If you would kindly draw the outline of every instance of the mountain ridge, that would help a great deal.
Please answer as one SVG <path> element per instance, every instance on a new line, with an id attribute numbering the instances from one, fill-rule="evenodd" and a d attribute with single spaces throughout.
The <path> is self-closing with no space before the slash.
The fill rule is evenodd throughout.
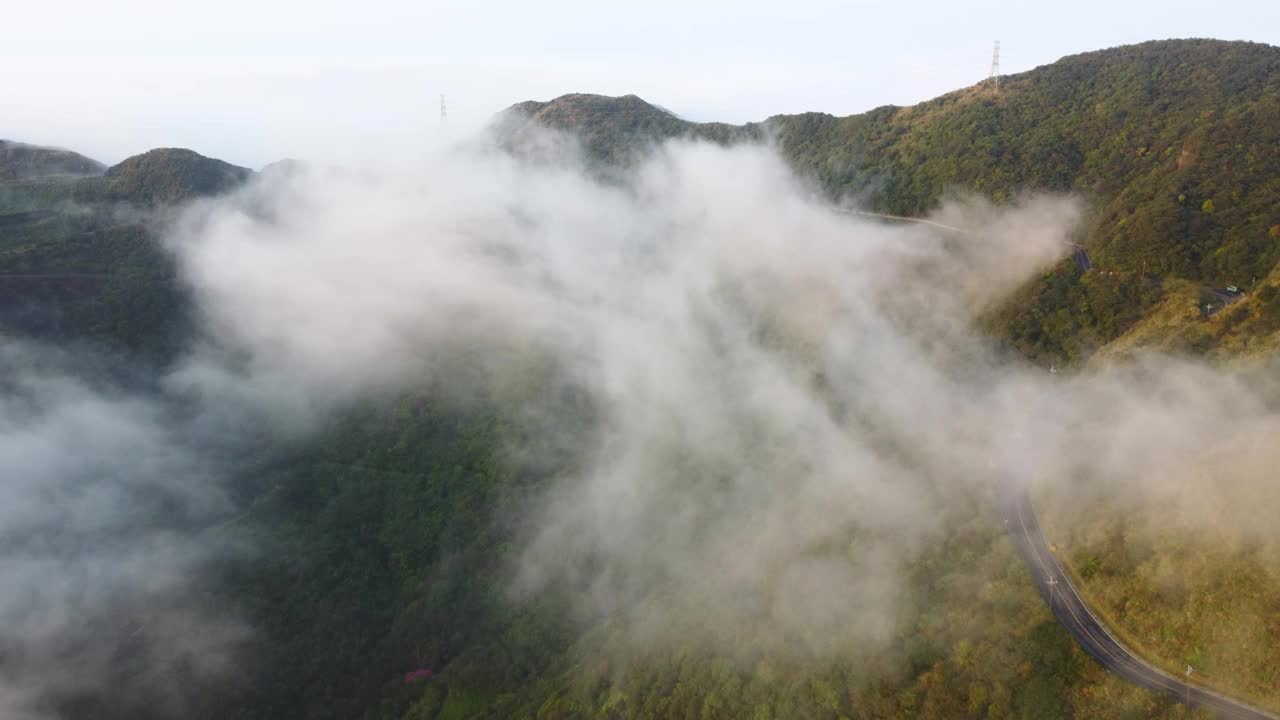
<path id="1" fill-rule="evenodd" d="M 45 180 L 49 179 L 83 177 L 101 175 L 107 168 L 102 163 L 70 150 L 0 139 L 0 181 Z"/>
<path id="2" fill-rule="evenodd" d="M 908 107 L 887 105 L 845 118 L 819 112 L 772 116 L 762 122 L 738 126 L 681 122 L 633 95 L 611 101 L 601 96 L 569 95 L 544 103 L 519 103 L 508 109 L 498 132 L 513 126 L 508 116 L 524 116 L 521 133 L 538 126 L 578 135 L 590 159 L 631 162 L 665 139 L 680 138 L 717 142 L 766 141 L 773 143 L 797 172 L 813 180 L 833 201 L 897 215 L 925 215 L 952 194 L 974 193 L 1001 204 L 1030 192 L 1063 192 L 1082 196 L 1089 207 L 1080 238 L 1098 267 L 1113 271 L 1075 282 L 1067 263 L 1054 269 L 1052 277 L 1025 287 L 1015 304 L 995 313 L 988 325 L 1024 354 L 1048 363 L 1082 361 L 1119 336 L 1166 296 L 1165 278 L 1218 287 L 1234 285 L 1249 291 L 1274 268 L 1280 257 L 1280 123 L 1280 48 L 1259 43 L 1196 39 L 1154 41 L 1071 55 L 1049 64 L 1002 78 L 999 92 L 982 82 Z M 508 134 L 505 141 L 518 145 L 519 137 Z"/>

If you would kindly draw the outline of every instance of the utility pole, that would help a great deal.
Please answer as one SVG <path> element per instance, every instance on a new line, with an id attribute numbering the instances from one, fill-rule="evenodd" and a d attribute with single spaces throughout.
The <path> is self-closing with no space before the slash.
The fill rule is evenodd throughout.
<path id="1" fill-rule="evenodd" d="M 1000 48 L 999 41 L 995 40 L 991 68 L 989 78 L 990 84 L 997 95 L 999 91 L 1000 69 Z"/>

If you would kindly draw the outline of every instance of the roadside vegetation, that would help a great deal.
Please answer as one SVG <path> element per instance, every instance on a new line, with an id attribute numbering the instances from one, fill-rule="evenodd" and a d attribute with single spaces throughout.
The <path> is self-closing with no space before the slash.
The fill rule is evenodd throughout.
<path id="1" fill-rule="evenodd" d="M 1229 508 L 1216 529 L 1198 524 L 1192 528 L 1174 518 L 1148 512 L 1132 512 L 1113 500 L 1100 498 L 1084 503 L 1063 501 L 1062 489 L 1043 488 L 1035 497 L 1049 540 L 1055 544 L 1059 560 L 1068 567 L 1082 595 L 1124 642 L 1139 655 L 1175 677 L 1183 677 L 1188 665 L 1193 668 L 1192 681 L 1272 711 L 1280 711 L 1280 561 L 1280 545 L 1274 540 L 1245 539 L 1230 529 L 1230 515 L 1249 513 L 1249 508 Z"/>

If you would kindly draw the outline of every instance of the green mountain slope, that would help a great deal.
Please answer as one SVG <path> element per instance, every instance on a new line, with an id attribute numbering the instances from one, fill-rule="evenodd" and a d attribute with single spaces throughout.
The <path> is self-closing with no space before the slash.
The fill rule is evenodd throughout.
<path id="1" fill-rule="evenodd" d="M 5 140 L 0 140 L 0 182 L 48 179 L 62 177 L 75 177 L 100 175 L 104 172 L 105 166 L 96 161 L 71 151 L 32 145 Z"/>
<path id="2" fill-rule="evenodd" d="M 253 173 L 248 169 L 232 165 L 223 161 L 204 157 L 190 150 L 167 148 L 153 150 L 129 158 L 107 170 L 105 175 L 109 183 L 109 195 L 113 198 L 125 199 L 136 203 L 175 203 L 203 195 L 214 195 L 227 191 L 245 181 Z"/>
<path id="3" fill-rule="evenodd" d="M 638 718 L 955 718 L 1188 717 L 1178 705 L 1112 678 L 1075 647 L 1038 597 L 991 504 L 978 500 L 954 509 L 956 534 L 926 553 L 911 570 L 911 593 L 932 598 L 927 609 L 905 608 L 892 629 L 894 649 L 886 654 L 849 650 L 825 661 L 782 656 L 756 646 L 751 628 L 743 627 L 737 650 L 718 655 L 692 640 L 685 646 L 638 653 L 626 625 L 605 617 L 586 624 L 565 614 L 566 598 L 545 597 L 534 603 L 514 601 L 507 591 L 504 565 L 519 537 L 519 513 L 546 479 L 505 452 L 519 427 L 499 408 L 444 413 L 438 400 L 428 396 L 403 401 L 399 408 L 349 417 L 269 480 L 277 488 L 255 514 L 261 544 L 271 549 L 261 562 L 229 567 L 223 592 L 261 628 L 253 653 L 255 673 L 245 683 L 210 697 L 201 717 L 251 719 L 293 716 L 339 720 L 384 718 L 396 720 Z M 404 673 L 423 666 L 434 670 L 431 679 L 406 684 Z"/>
<path id="4" fill-rule="evenodd" d="M 137 156 L 87 178 L 26 174 L 19 179 L 0 183 L 0 333 L 9 332 L 61 342 L 88 342 L 139 358 L 162 361 L 173 357 L 189 339 L 188 300 L 178 283 L 172 258 L 159 246 L 158 230 L 163 218 L 144 211 L 230 190 L 250 176 L 251 171 L 186 150 L 159 149 Z"/>
<path id="5" fill-rule="evenodd" d="M 1236 285 L 1250 291 L 1280 260 L 1280 61 L 1280 47 L 1205 39 L 1152 42 L 1082 54 L 1003 79 L 998 93 L 981 84 L 910 107 L 887 106 L 843 119 L 822 113 L 771 117 L 762 124 L 736 127 L 687 123 L 633 97 L 613 99 L 571 94 L 548 103 L 523 103 L 506 111 L 538 125 L 581 134 L 591 156 L 611 159 L 671 136 L 725 140 L 772 137 L 798 171 L 815 179 L 834 200 L 853 201 L 877 211 L 908 215 L 926 214 L 952 192 L 975 192 L 1000 202 L 1025 192 L 1069 192 L 1081 195 L 1091 208 L 1080 238 L 1101 273 L 1080 284 L 1070 263 L 1065 263 L 992 315 L 990 328 L 1024 353 L 1050 361 L 1082 360 L 1122 334 L 1165 296 L 1164 281 L 1176 279 L 1212 286 Z"/>
<path id="6" fill-rule="evenodd" d="M 820 113 L 769 118 L 765 125 L 793 166 L 811 177 L 836 201 L 853 201 L 874 210 L 905 215 L 924 215 L 951 193 L 976 193 L 1000 202 L 1025 192 L 1067 192 L 1083 197 L 1090 209 L 1079 239 L 1088 249 L 1096 271 L 1083 273 L 1066 261 L 1028 284 L 983 319 L 985 330 L 1043 363 L 1109 363 L 1147 349 L 1209 357 L 1219 363 L 1274 357 L 1280 337 L 1280 48 L 1260 44 L 1185 40 L 1156 42 L 1077 55 L 1002 80 L 999 95 L 981 84 L 908 108 L 886 107 L 843 119 Z M 1218 533 L 1179 532 L 1105 498 L 1070 511 L 1070 503 L 1045 503 L 1056 524 L 1051 533 L 1079 577 L 1080 585 L 1132 646 L 1174 674 L 1190 663 L 1207 684 L 1274 709 L 1279 688 L 1275 619 L 1279 589 L 1266 545 L 1233 537 L 1230 518 L 1250 515 L 1250 506 L 1227 503 Z M 1209 290 L 1231 285 L 1246 291 L 1242 300 L 1211 316 L 1203 311 L 1207 302 L 1219 303 Z M 1092 710 L 1098 716 L 1124 715 L 1119 707 L 1103 705 Z M 699 138 L 699 127 L 687 124 L 671 134 Z M 590 143 L 635 141 L 594 137 Z M 884 716 L 908 716 L 901 708 Z"/>
<path id="7" fill-rule="evenodd" d="M 634 95 L 612 97 L 589 94 L 569 94 L 548 102 L 528 101 L 516 104 L 499 114 L 491 124 L 490 131 L 502 146 L 516 151 L 535 152 L 542 140 L 542 133 L 549 129 L 571 133 L 579 139 L 588 158 L 606 164 L 627 164 L 665 140 L 686 137 L 723 142 L 759 138 L 761 129 L 753 126 L 740 127 L 721 123 L 691 123 Z"/>

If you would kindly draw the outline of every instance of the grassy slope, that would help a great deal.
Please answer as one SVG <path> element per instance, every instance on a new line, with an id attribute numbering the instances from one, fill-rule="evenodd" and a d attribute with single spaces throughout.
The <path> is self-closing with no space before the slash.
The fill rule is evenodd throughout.
<path id="1" fill-rule="evenodd" d="M 1190 663 L 1203 683 L 1280 712 L 1280 564 L 1280 544 L 1242 543 L 1225 534 L 1163 526 L 1145 516 L 1101 503 L 1067 513 L 1049 496 L 1040 503 L 1051 524 L 1050 531 L 1080 580 L 1081 589 L 1133 647 L 1171 673 L 1180 673 Z M 1209 319 L 1196 308 L 1203 302 L 1201 286 L 1181 280 L 1172 285 L 1164 300 L 1120 338 L 1106 346 L 1090 361 L 1099 370 L 1144 351 L 1194 352 L 1231 367 L 1274 355 L 1280 345 L 1280 274 L 1279 267 L 1256 284 L 1256 291 Z M 1230 528 L 1232 512 L 1246 514 L 1251 508 L 1237 506 L 1219 518 L 1219 529 Z"/>
<path id="2" fill-rule="evenodd" d="M 1092 360 L 1096 364 L 1122 360 L 1142 351 L 1187 352 L 1204 355 L 1213 360 L 1232 363 L 1265 357 L 1280 348 L 1280 270 L 1279 266 L 1255 284 L 1255 291 L 1210 318 L 1198 310 L 1205 302 L 1202 287 L 1187 281 L 1169 282 L 1164 298 L 1123 335 L 1103 348 Z"/>
<path id="3" fill-rule="evenodd" d="M 1118 513 L 1114 505 L 1100 500 L 1081 507 L 1056 501 L 1053 492 L 1044 489 L 1038 499 L 1049 537 L 1056 543 L 1060 558 L 1070 567 L 1083 594 L 1125 642 L 1151 662 L 1180 677 L 1188 663 L 1195 668 L 1195 679 L 1207 686 L 1272 710 L 1280 711 L 1280 552 L 1280 540 L 1242 542 L 1230 534 L 1230 510 L 1221 519 L 1220 532 L 1190 531 L 1173 522 L 1140 513 Z"/>

